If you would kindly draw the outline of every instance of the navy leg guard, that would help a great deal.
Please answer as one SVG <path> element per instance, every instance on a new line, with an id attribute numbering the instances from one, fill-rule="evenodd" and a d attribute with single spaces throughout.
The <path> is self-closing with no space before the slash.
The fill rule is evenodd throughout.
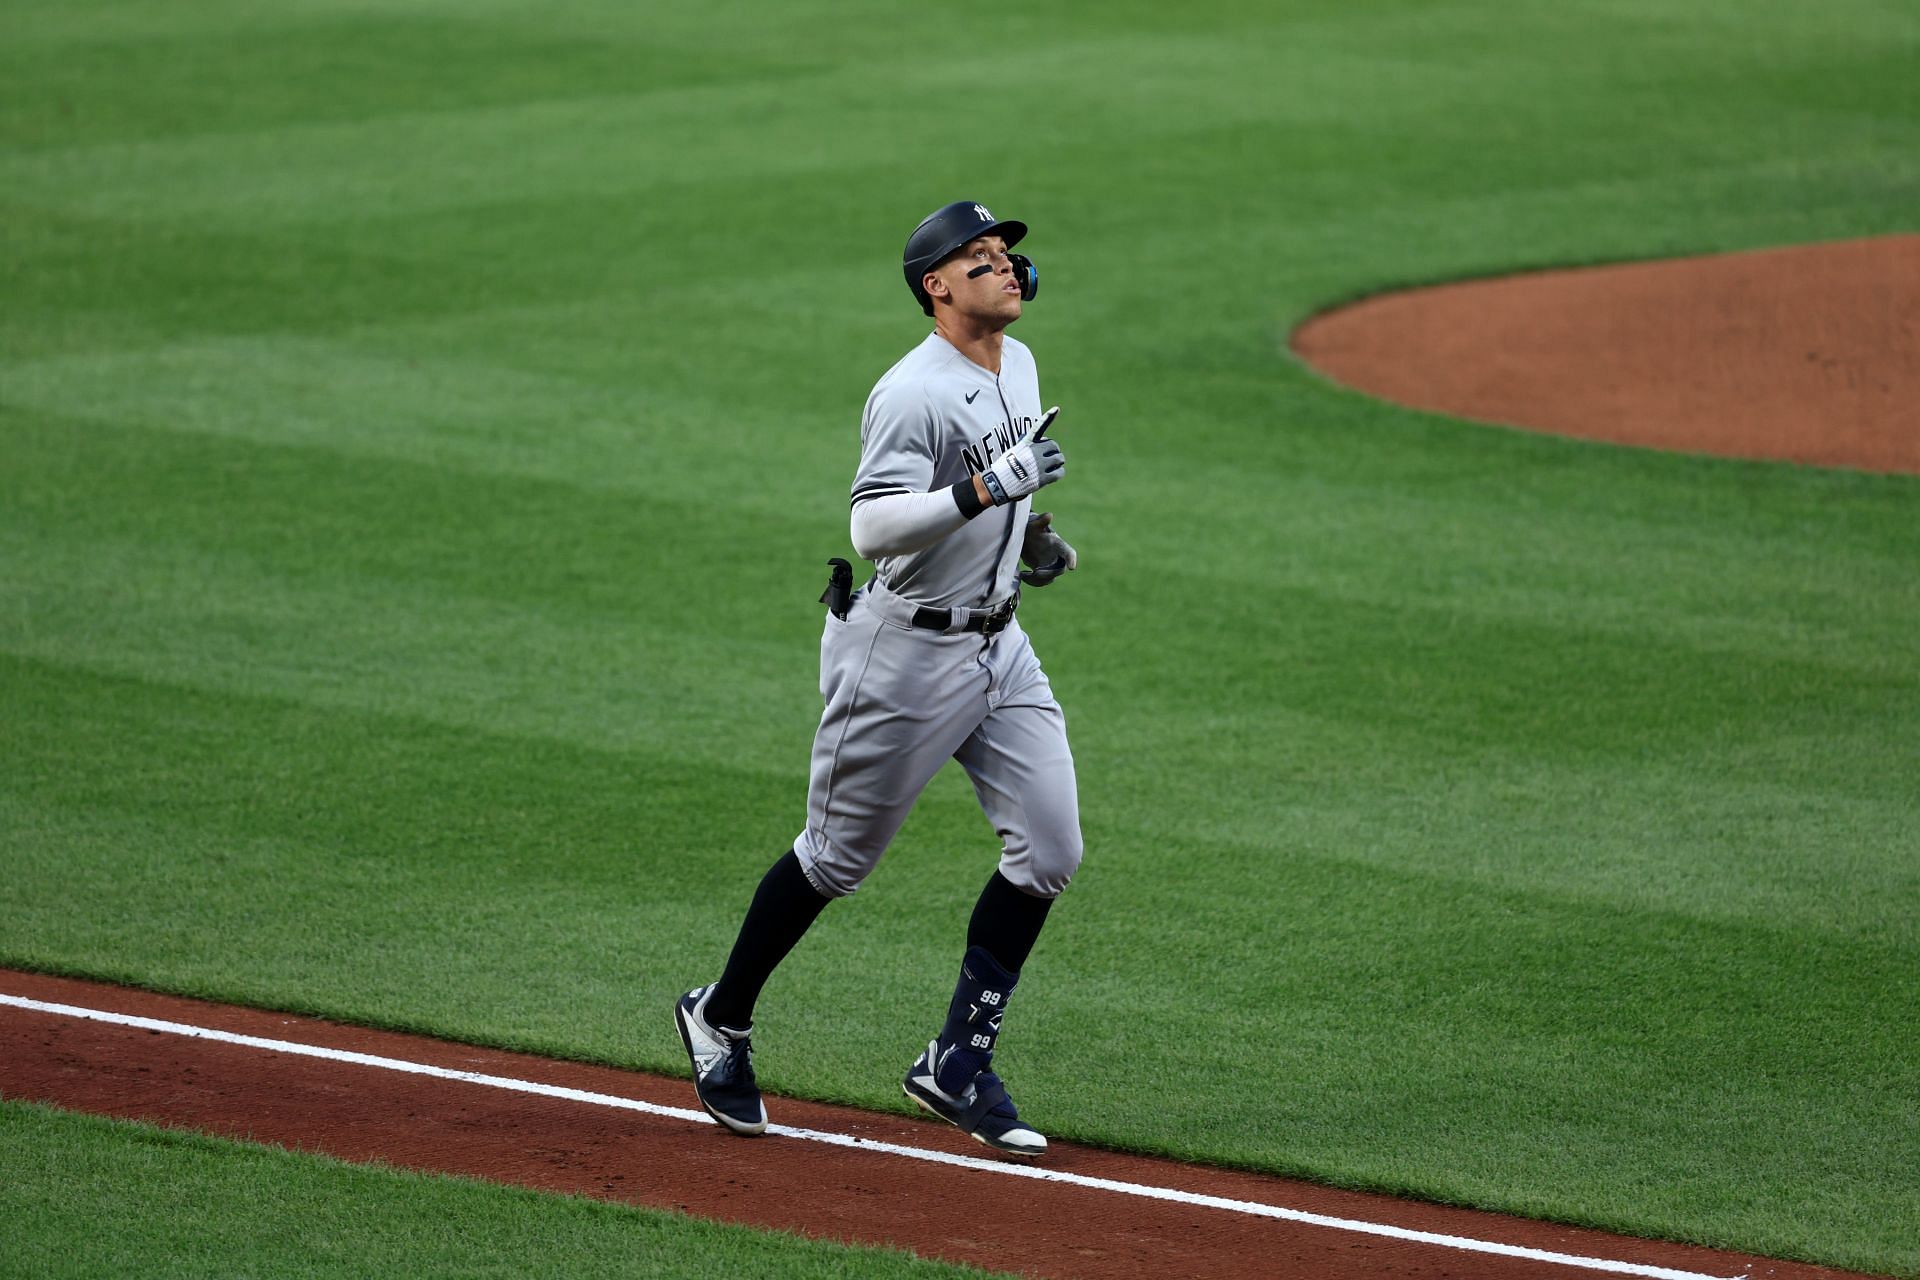
<path id="1" fill-rule="evenodd" d="M 986 1145 L 1014 1155 L 1031 1158 L 1040 1156 L 1048 1149 L 1045 1137 L 1021 1121 L 1002 1081 L 989 1068 L 1002 1017 L 1017 976 L 1003 969 L 983 947 L 973 946 L 964 955 L 961 976 L 943 1028 L 909 1070 L 903 1082 L 904 1093 L 925 1110 L 955 1125 Z"/>
<path id="2" fill-rule="evenodd" d="M 963 1093 L 976 1075 L 988 1068 L 1001 1026 L 1002 1016 L 1018 977 L 1002 968 L 983 947 L 969 947 L 963 958 L 962 971 L 938 1040 L 939 1056 L 934 1065 L 938 1087 L 955 1095 Z"/>

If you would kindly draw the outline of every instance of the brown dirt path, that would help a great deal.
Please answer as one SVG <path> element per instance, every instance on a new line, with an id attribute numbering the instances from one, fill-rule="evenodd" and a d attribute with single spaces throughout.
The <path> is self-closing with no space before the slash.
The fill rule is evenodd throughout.
<path id="1" fill-rule="evenodd" d="M 1920 474 L 1920 234 L 1665 261 L 1554 271 L 1452 284 L 1378 296 L 1316 316 L 1295 331 L 1291 345 L 1303 361 L 1337 382 L 1403 405 L 1498 424 L 1656 448 Z"/>
<path id="2" fill-rule="evenodd" d="M 160 1032 L 0 1004 L 0 1096 L 425 1170 L 444 1171 L 846 1241 L 907 1248 L 924 1255 L 1047 1277 L 1394 1277 L 1555 1280 L 1608 1273 L 1559 1263 L 1499 1256 L 1018 1177 L 789 1137 L 735 1138 L 714 1125 Z M 1714 1276 L 1778 1280 L 1839 1280 L 1849 1273 L 1319 1187 L 1287 1180 L 1060 1144 L 1041 1163 L 1045 1169 L 1188 1191 L 1459 1237 Z M 693 1104 L 687 1082 L 72 980 L 0 970 L 0 994 L 579 1089 L 685 1109 Z M 943 1124 L 772 1098 L 775 1123 L 978 1158 L 986 1150 Z"/>

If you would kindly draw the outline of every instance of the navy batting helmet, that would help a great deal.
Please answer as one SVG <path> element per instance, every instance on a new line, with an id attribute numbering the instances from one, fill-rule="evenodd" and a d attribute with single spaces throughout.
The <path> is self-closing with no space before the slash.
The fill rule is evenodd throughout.
<path id="1" fill-rule="evenodd" d="M 908 287 L 927 315 L 933 315 L 933 302 L 921 284 L 925 274 L 974 239 L 988 235 L 1000 235 L 1009 251 L 1028 232 L 1025 223 L 1015 220 L 997 220 L 982 203 L 961 200 L 943 207 L 922 220 L 908 239 L 903 255 L 903 269 Z M 1009 253 L 1024 300 L 1031 300 L 1037 293 L 1037 271 L 1028 257 Z"/>

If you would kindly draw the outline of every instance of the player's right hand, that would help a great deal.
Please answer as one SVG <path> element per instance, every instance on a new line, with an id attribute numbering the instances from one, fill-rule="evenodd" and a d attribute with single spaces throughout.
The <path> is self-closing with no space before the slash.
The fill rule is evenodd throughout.
<path id="1" fill-rule="evenodd" d="M 1024 438 L 983 471 L 981 478 L 995 507 L 1015 501 L 1059 480 L 1064 472 L 1064 455 L 1058 442 L 1050 438 Z"/>

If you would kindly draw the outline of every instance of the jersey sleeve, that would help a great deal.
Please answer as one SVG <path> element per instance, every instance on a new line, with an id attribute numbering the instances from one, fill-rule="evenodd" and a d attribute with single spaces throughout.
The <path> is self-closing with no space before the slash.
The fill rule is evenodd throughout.
<path id="1" fill-rule="evenodd" d="M 934 432 L 931 409 L 920 386 L 883 381 L 870 396 L 863 414 L 861 458 L 852 487 L 851 501 L 856 505 L 870 498 L 894 494 L 930 492 L 935 471 Z"/>

